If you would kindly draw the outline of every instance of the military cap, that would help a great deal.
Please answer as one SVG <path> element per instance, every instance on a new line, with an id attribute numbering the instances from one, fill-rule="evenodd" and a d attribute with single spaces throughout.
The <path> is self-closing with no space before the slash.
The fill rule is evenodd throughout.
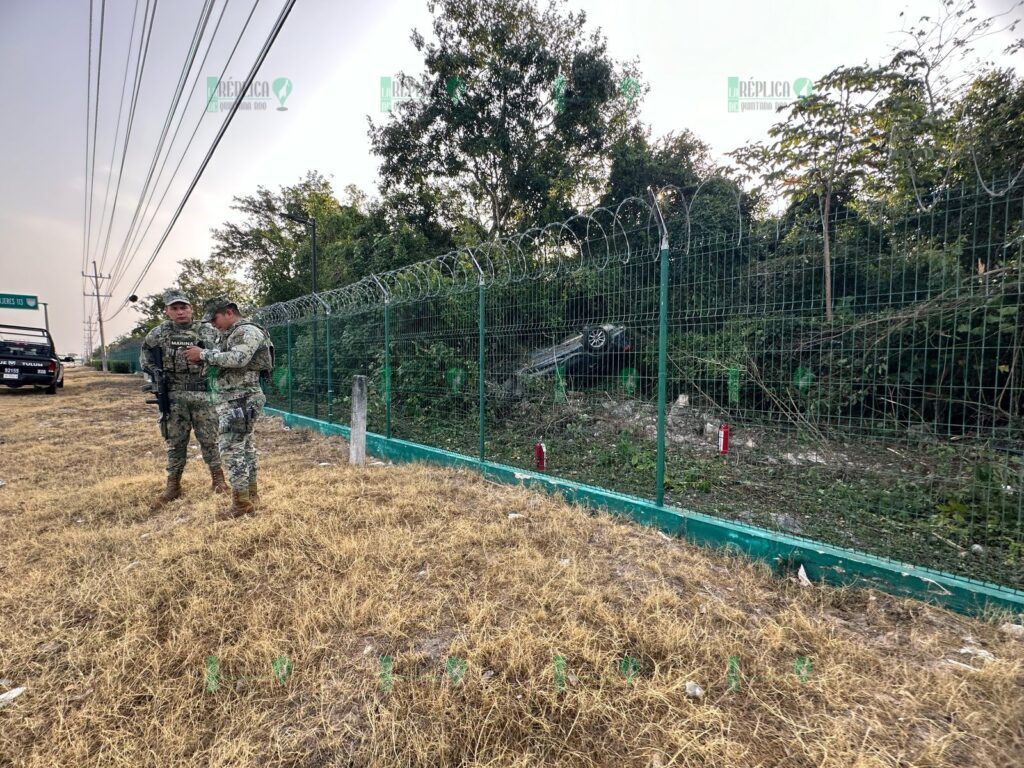
<path id="1" fill-rule="evenodd" d="M 176 289 L 172 289 L 165 292 L 163 296 L 163 300 L 165 307 L 169 306 L 174 303 L 184 303 L 191 306 L 191 302 L 184 292 Z"/>
<path id="2" fill-rule="evenodd" d="M 209 300 L 204 304 L 202 322 L 212 322 L 214 315 L 227 309 L 232 306 L 236 306 L 234 301 L 228 297 L 224 296 L 219 296 Z"/>

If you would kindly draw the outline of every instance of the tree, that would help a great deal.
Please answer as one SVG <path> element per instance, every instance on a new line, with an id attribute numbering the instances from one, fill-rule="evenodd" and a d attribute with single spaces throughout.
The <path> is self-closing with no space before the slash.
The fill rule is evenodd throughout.
<path id="1" fill-rule="evenodd" d="M 257 299 L 263 304 L 291 299 L 310 292 L 311 280 L 309 245 L 304 227 L 281 217 L 279 213 L 286 212 L 315 217 L 320 225 L 321 245 L 331 242 L 332 227 L 325 225 L 328 218 L 341 209 L 328 180 L 320 174 L 311 171 L 295 185 L 281 187 L 277 194 L 260 185 L 255 195 L 235 197 L 232 209 L 247 215 L 242 223 L 225 222 L 222 228 L 213 231 L 215 256 L 243 269 L 252 282 Z"/>
<path id="2" fill-rule="evenodd" d="M 163 291 L 147 296 L 133 308 L 143 316 L 129 336 L 142 336 L 165 319 L 163 296 L 166 290 L 175 289 L 183 291 L 189 298 L 194 309 L 194 314 L 198 318 L 204 303 L 208 300 L 217 296 L 230 296 L 241 306 L 252 304 L 252 293 L 243 282 L 234 277 L 231 265 L 222 259 L 214 257 L 205 260 L 196 258 L 185 258 L 180 263 L 182 268 L 174 284 Z"/>
<path id="3" fill-rule="evenodd" d="M 603 201 L 606 206 L 632 196 L 645 196 L 647 187 L 659 188 L 672 185 L 681 188 L 694 187 L 719 172 L 710 155 L 710 147 L 690 131 L 685 129 L 678 133 L 671 133 L 652 143 L 649 131 L 633 125 L 610 148 L 611 165 L 607 192 Z"/>
<path id="4" fill-rule="evenodd" d="M 979 172 L 982 182 L 1007 173 L 1006 165 L 973 168 L 978 151 L 992 150 L 991 141 L 1009 139 L 994 154 L 1005 157 L 1005 148 L 1019 155 L 1024 136 L 1019 129 L 1020 81 L 1009 72 L 998 72 L 992 62 L 976 59 L 977 44 L 998 33 L 1014 32 L 1019 21 L 1011 15 L 1024 4 L 1019 1 L 1002 13 L 987 17 L 978 13 L 975 0 L 941 0 L 937 14 L 921 17 L 907 28 L 883 69 L 888 92 L 876 112 L 879 128 L 886 137 L 886 154 L 890 161 L 871 186 L 876 196 L 895 202 L 915 199 L 920 206 L 957 182 L 972 181 Z M 1005 49 L 1007 55 L 1024 44 L 1020 39 Z M 1018 96 L 1014 102 L 1014 80 Z"/>
<path id="5" fill-rule="evenodd" d="M 344 204 L 335 197 L 330 182 L 322 175 L 312 171 L 295 185 L 283 186 L 276 193 L 264 187 L 258 187 L 256 194 L 235 198 L 233 208 L 247 216 L 242 222 L 227 222 L 213 233 L 217 257 L 245 271 L 253 285 L 254 298 L 261 304 L 285 301 L 311 292 L 312 244 L 305 226 L 281 217 L 282 212 L 316 218 L 318 243 L 318 290 L 323 291 L 346 285 L 372 273 L 390 270 L 428 257 L 434 250 L 429 238 L 415 226 L 383 204 L 373 200 L 353 185 L 346 186 Z M 440 240 L 450 240 L 450 235 L 441 235 L 434 230 Z"/>
<path id="6" fill-rule="evenodd" d="M 1020 168 L 1024 139 L 1020 119 L 1022 99 L 1020 81 L 1010 73 L 991 70 L 971 80 L 979 65 L 972 58 L 977 43 L 997 32 L 1014 31 L 1017 21 L 1003 22 L 1001 18 L 1023 4 L 1018 2 L 1004 14 L 984 18 L 976 12 L 975 0 L 942 0 L 937 16 L 924 16 L 908 28 L 889 60 L 880 66 L 839 67 L 815 83 L 813 94 L 788 105 L 786 118 L 770 130 L 774 144 L 754 144 L 731 153 L 748 179 L 760 179 L 763 189 L 782 190 L 791 203 L 790 214 L 815 199 L 822 232 L 826 318 L 832 318 L 832 277 L 830 217 L 841 204 L 858 207 L 857 198 L 885 201 L 893 208 L 913 199 L 923 209 L 956 183 L 978 175 L 983 182 Z"/>
<path id="7" fill-rule="evenodd" d="M 953 171 L 957 181 L 976 178 L 981 182 L 989 185 L 996 180 L 1003 182 L 1016 174 L 1019 183 L 1024 165 L 1024 80 L 1009 70 L 992 70 L 977 77 L 952 109 L 951 119 L 956 126 L 956 144 L 952 150 L 956 160 Z"/>
<path id="8" fill-rule="evenodd" d="M 608 186 L 602 205 L 613 208 L 620 202 L 631 196 L 646 198 L 648 186 L 654 189 L 676 188 L 675 195 L 666 198 L 665 215 L 670 218 L 670 242 L 680 245 L 680 239 L 721 236 L 735 233 L 739 227 L 746 228 L 758 198 L 743 194 L 739 184 L 729 178 L 727 169 L 718 166 L 711 157 L 710 146 L 688 130 L 672 133 L 652 142 L 648 131 L 634 126 L 615 142 L 610 151 L 611 163 Z M 684 204 L 690 207 L 689 216 L 682 214 L 679 207 Z"/>
<path id="9" fill-rule="evenodd" d="M 607 172 L 607 150 L 632 121 L 640 88 L 635 66 L 618 66 L 608 55 L 600 30 L 587 33 L 585 13 L 564 12 L 558 0 L 541 10 L 535 0 L 438 0 L 430 3 L 436 41 L 430 42 L 414 31 L 411 42 L 424 56 L 425 70 L 417 85 L 424 98 L 403 103 L 386 126 L 369 126 L 373 150 L 381 159 L 382 193 L 409 216 L 436 215 L 448 228 L 489 237 L 568 217 L 583 199 L 595 200 Z"/>
<path id="10" fill-rule="evenodd" d="M 853 195 L 869 174 L 880 165 L 884 157 L 882 150 L 883 134 L 879 131 L 876 102 L 886 82 L 886 73 L 881 69 L 859 66 L 837 68 L 816 82 L 813 93 L 790 104 L 785 119 L 771 128 L 768 133 L 775 141 L 769 145 L 757 143 L 731 153 L 749 178 L 760 175 L 766 188 L 785 189 L 785 194 L 794 205 L 812 196 L 818 201 L 823 245 L 824 289 L 825 317 L 831 322 L 833 311 L 830 234 L 830 216 L 837 195 Z"/>

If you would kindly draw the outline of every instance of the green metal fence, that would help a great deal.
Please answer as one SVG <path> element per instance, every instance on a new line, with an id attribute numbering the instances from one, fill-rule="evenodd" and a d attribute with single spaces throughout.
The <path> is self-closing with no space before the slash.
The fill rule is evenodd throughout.
<path id="1" fill-rule="evenodd" d="M 141 340 L 133 340 L 109 347 L 107 351 L 108 368 L 111 373 L 135 373 L 140 372 L 139 359 Z M 97 370 L 102 370 L 102 360 L 97 350 L 89 361 L 89 365 Z"/>
<path id="2" fill-rule="evenodd" d="M 262 308 L 256 317 L 270 328 L 278 352 L 268 397 L 273 407 L 337 423 L 347 422 L 353 374 L 370 377 L 369 430 L 517 467 L 535 469 L 539 444 L 544 444 L 547 473 L 656 501 L 1015 589 L 1024 588 L 1024 361 L 1021 324 L 1024 194 L 1005 183 L 984 189 L 948 189 L 936 199 L 898 211 L 879 205 L 841 208 L 830 220 L 831 307 L 826 306 L 822 224 L 811 216 L 752 221 L 737 215 L 733 226 L 711 232 L 703 220 L 701 191 L 662 190 L 657 208 L 635 197 L 609 209 L 369 278 L 347 287 Z M 664 249 L 658 213 L 664 213 L 668 248 Z"/>

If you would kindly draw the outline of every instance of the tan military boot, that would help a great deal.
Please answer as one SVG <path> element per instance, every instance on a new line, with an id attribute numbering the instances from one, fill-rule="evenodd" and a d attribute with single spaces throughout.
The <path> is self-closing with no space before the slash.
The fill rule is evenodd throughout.
<path id="1" fill-rule="evenodd" d="M 222 467 L 210 468 L 210 473 L 212 482 L 211 486 L 211 490 L 216 493 L 228 493 L 230 489 L 226 481 Z"/>
<path id="2" fill-rule="evenodd" d="M 181 478 L 181 474 L 169 474 L 167 478 L 167 482 L 165 490 L 150 503 L 150 511 L 156 511 L 172 501 L 181 497 L 182 493 L 180 484 Z"/>
<path id="3" fill-rule="evenodd" d="M 218 520 L 229 520 L 241 517 L 245 515 L 251 515 L 256 513 L 248 491 L 241 492 L 237 491 L 232 491 L 232 496 L 233 502 L 231 507 L 218 513 Z"/>

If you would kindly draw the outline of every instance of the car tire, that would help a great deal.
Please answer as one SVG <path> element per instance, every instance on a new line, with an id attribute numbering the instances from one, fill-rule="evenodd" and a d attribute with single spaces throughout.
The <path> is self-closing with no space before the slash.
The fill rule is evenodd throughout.
<path id="1" fill-rule="evenodd" d="M 591 326 L 584 329 L 583 334 L 583 342 L 585 350 L 590 353 L 599 353 L 605 351 L 609 344 L 609 334 L 605 328 L 598 326 Z"/>
<path id="2" fill-rule="evenodd" d="M 57 385 L 55 381 L 54 383 L 48 386 L 44 390 L 46 394 L 52 395 L 56 394 Z"/>
<path id="3" fill-rule="evenodd" d="M 64 380 L 62 379 L 57 383 L 58 388 L 63 388 L 64 386 Z"/>

